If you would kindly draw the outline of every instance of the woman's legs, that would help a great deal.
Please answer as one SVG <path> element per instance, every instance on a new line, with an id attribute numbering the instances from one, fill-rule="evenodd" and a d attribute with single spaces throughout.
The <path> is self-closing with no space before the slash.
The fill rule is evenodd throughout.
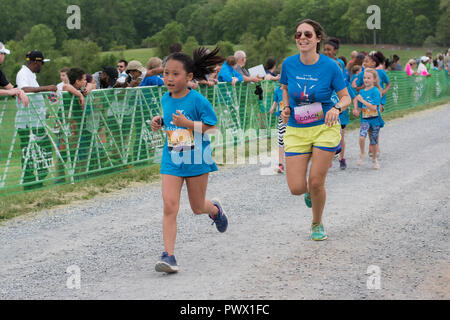
<path id="1" fill-rule="evenodd" d="M 206 199 L 206 194 L 208 179 L 209 174 L 207 173 L 200 176 L 186 178 L 186 181 L 189 199 L 192 211 L 197 215 L 202 214 L 209 214 L 211 217 L 215 217 L 218 213 L 218 209 L 210 200 Z"/>
<path id="2" fill-rule="evenodd" d="M 315 223 L 320 224 L 322 220 L 322 216 L 325 205 L 326 198 L 325 183 L 327 173 L 334 156 L 334 152 L 325 151 L 318 148 L 313 148 L 312 162 L 309 174 L 308 182 L 309 190 L 311 197 L 313 214 L 313 218 L 312 222 Z"/>
<path id="3" fill-rule="evenodd" d="M 162 192 L 164 205 L 163 224 L 163 238 L 165 250 L 169 255 L 174 255 L 174 250 L 177 232 L 177 221 L 176 221 L 180 203 L 180 196 L 184 178 L 175 176 L 162 174 Z"/>
<path id="4" fill-rule="evenodd" d="M 309 161 L 311 157 L 311 154 L 304 154 L 300 155 L 286 157 L 286 175 L 288 186 L 290 190 L 293 195 L 301 195 L 308 192 L 308 187 L 306 177 L 307 170 Z"/>

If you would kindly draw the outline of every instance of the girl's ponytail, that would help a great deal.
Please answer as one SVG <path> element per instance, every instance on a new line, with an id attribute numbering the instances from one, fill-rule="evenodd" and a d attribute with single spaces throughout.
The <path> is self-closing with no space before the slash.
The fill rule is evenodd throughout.
<path id="1" fill-rule="evenodd" d="M 194 75 L 194 79 L 201 80 L 205 80 L 207 74 L 213 73 L 216 66 L 217 65 L 222 63 L 226 60 L 222 57 L 217 55 L 220 49 L 221 48 L 217 47 L 211 51 L 204 47 L 200 47 L 195 49 L 193 53 L 194 67 L 193 73 Z"/>

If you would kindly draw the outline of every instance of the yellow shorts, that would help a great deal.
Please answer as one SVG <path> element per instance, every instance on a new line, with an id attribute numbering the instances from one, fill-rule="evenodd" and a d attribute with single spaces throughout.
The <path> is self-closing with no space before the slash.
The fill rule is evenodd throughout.
<path id="1" fill-rule="evenodd" d="M 330 127 L 324 124 L 318 126 L 297 128 L 288 126 L 284 135 L 285 154 L 287 157 L 292 156 L 312 153 L 312 148 L 315 147 L 322 150 L 339 153 L 341 148 L 340 141 L 341 143 L 341 128 L 340 123 Z"/>

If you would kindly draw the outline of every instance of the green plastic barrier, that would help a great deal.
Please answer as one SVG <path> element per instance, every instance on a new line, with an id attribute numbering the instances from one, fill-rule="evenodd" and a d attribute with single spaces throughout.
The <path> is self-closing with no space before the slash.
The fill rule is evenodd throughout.
<path id="1" fill-rule="evenodd" d="M 163 131 L 153 132 L 150 127 L 150 121 L 154 116 L 162 113 L 161 98 L 167 90 L 163 87 L 144 87 L 138 88 L 93 90 L 85 99 L 85 108 L 81 107 L 78 98 L 66 92 L 58 95 L 53 93 L 29 94 L 30 105 L 25 107 L 17 103 L 15 98 L 0 97 L 0 196 L 66 183 L 74 183 L 79 180 L 130 168 L 133 166 L 148 165 L 159 163 L 165 139 Z M 219 135 L 211 137 L 213 148 L 229 146 L 242 145 L 247 140 L 272 137 L 277 126 L 277 118 L 269 113 L 273 100 L 273 93 L 279 83 L 271 81 L 262 81 L 260 85 L 263 91 L 262 100 L 255 92 L 257 84 L 251 83 L 237 83 L 234 87 L 227 83 L 220 83 L 214 87 L 200 86 L 197 90 L 210 100 L 217 114 Z M 387 95 L 387 102 L 384 113 L 396 111 L 439 100 L 449 96 L 447 73 L 434 71 L 431 77 L 409 77 L 403 72 L 390 72 L 391 88 Z M 351 121 L 360 121 L 351 115 Z"/>

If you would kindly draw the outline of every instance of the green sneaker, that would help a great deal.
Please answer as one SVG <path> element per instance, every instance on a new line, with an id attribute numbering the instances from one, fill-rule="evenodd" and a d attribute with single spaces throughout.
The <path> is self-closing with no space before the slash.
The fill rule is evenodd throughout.
<path id="1" fill-rule="evenodd" d="M 308 208 L 312 208 L 311 196 L 309 192 L 307 194 L 306 192 L 304 197 L 305 203 Z"/>
<path id="2" fill-rule="evenodd" d="M 313 223 L 311 227 L 311 236 L 312 240 L 317 241 L 321 241 L 327 239 L 327 236 L 322 223 L 321 224 Z"/>

